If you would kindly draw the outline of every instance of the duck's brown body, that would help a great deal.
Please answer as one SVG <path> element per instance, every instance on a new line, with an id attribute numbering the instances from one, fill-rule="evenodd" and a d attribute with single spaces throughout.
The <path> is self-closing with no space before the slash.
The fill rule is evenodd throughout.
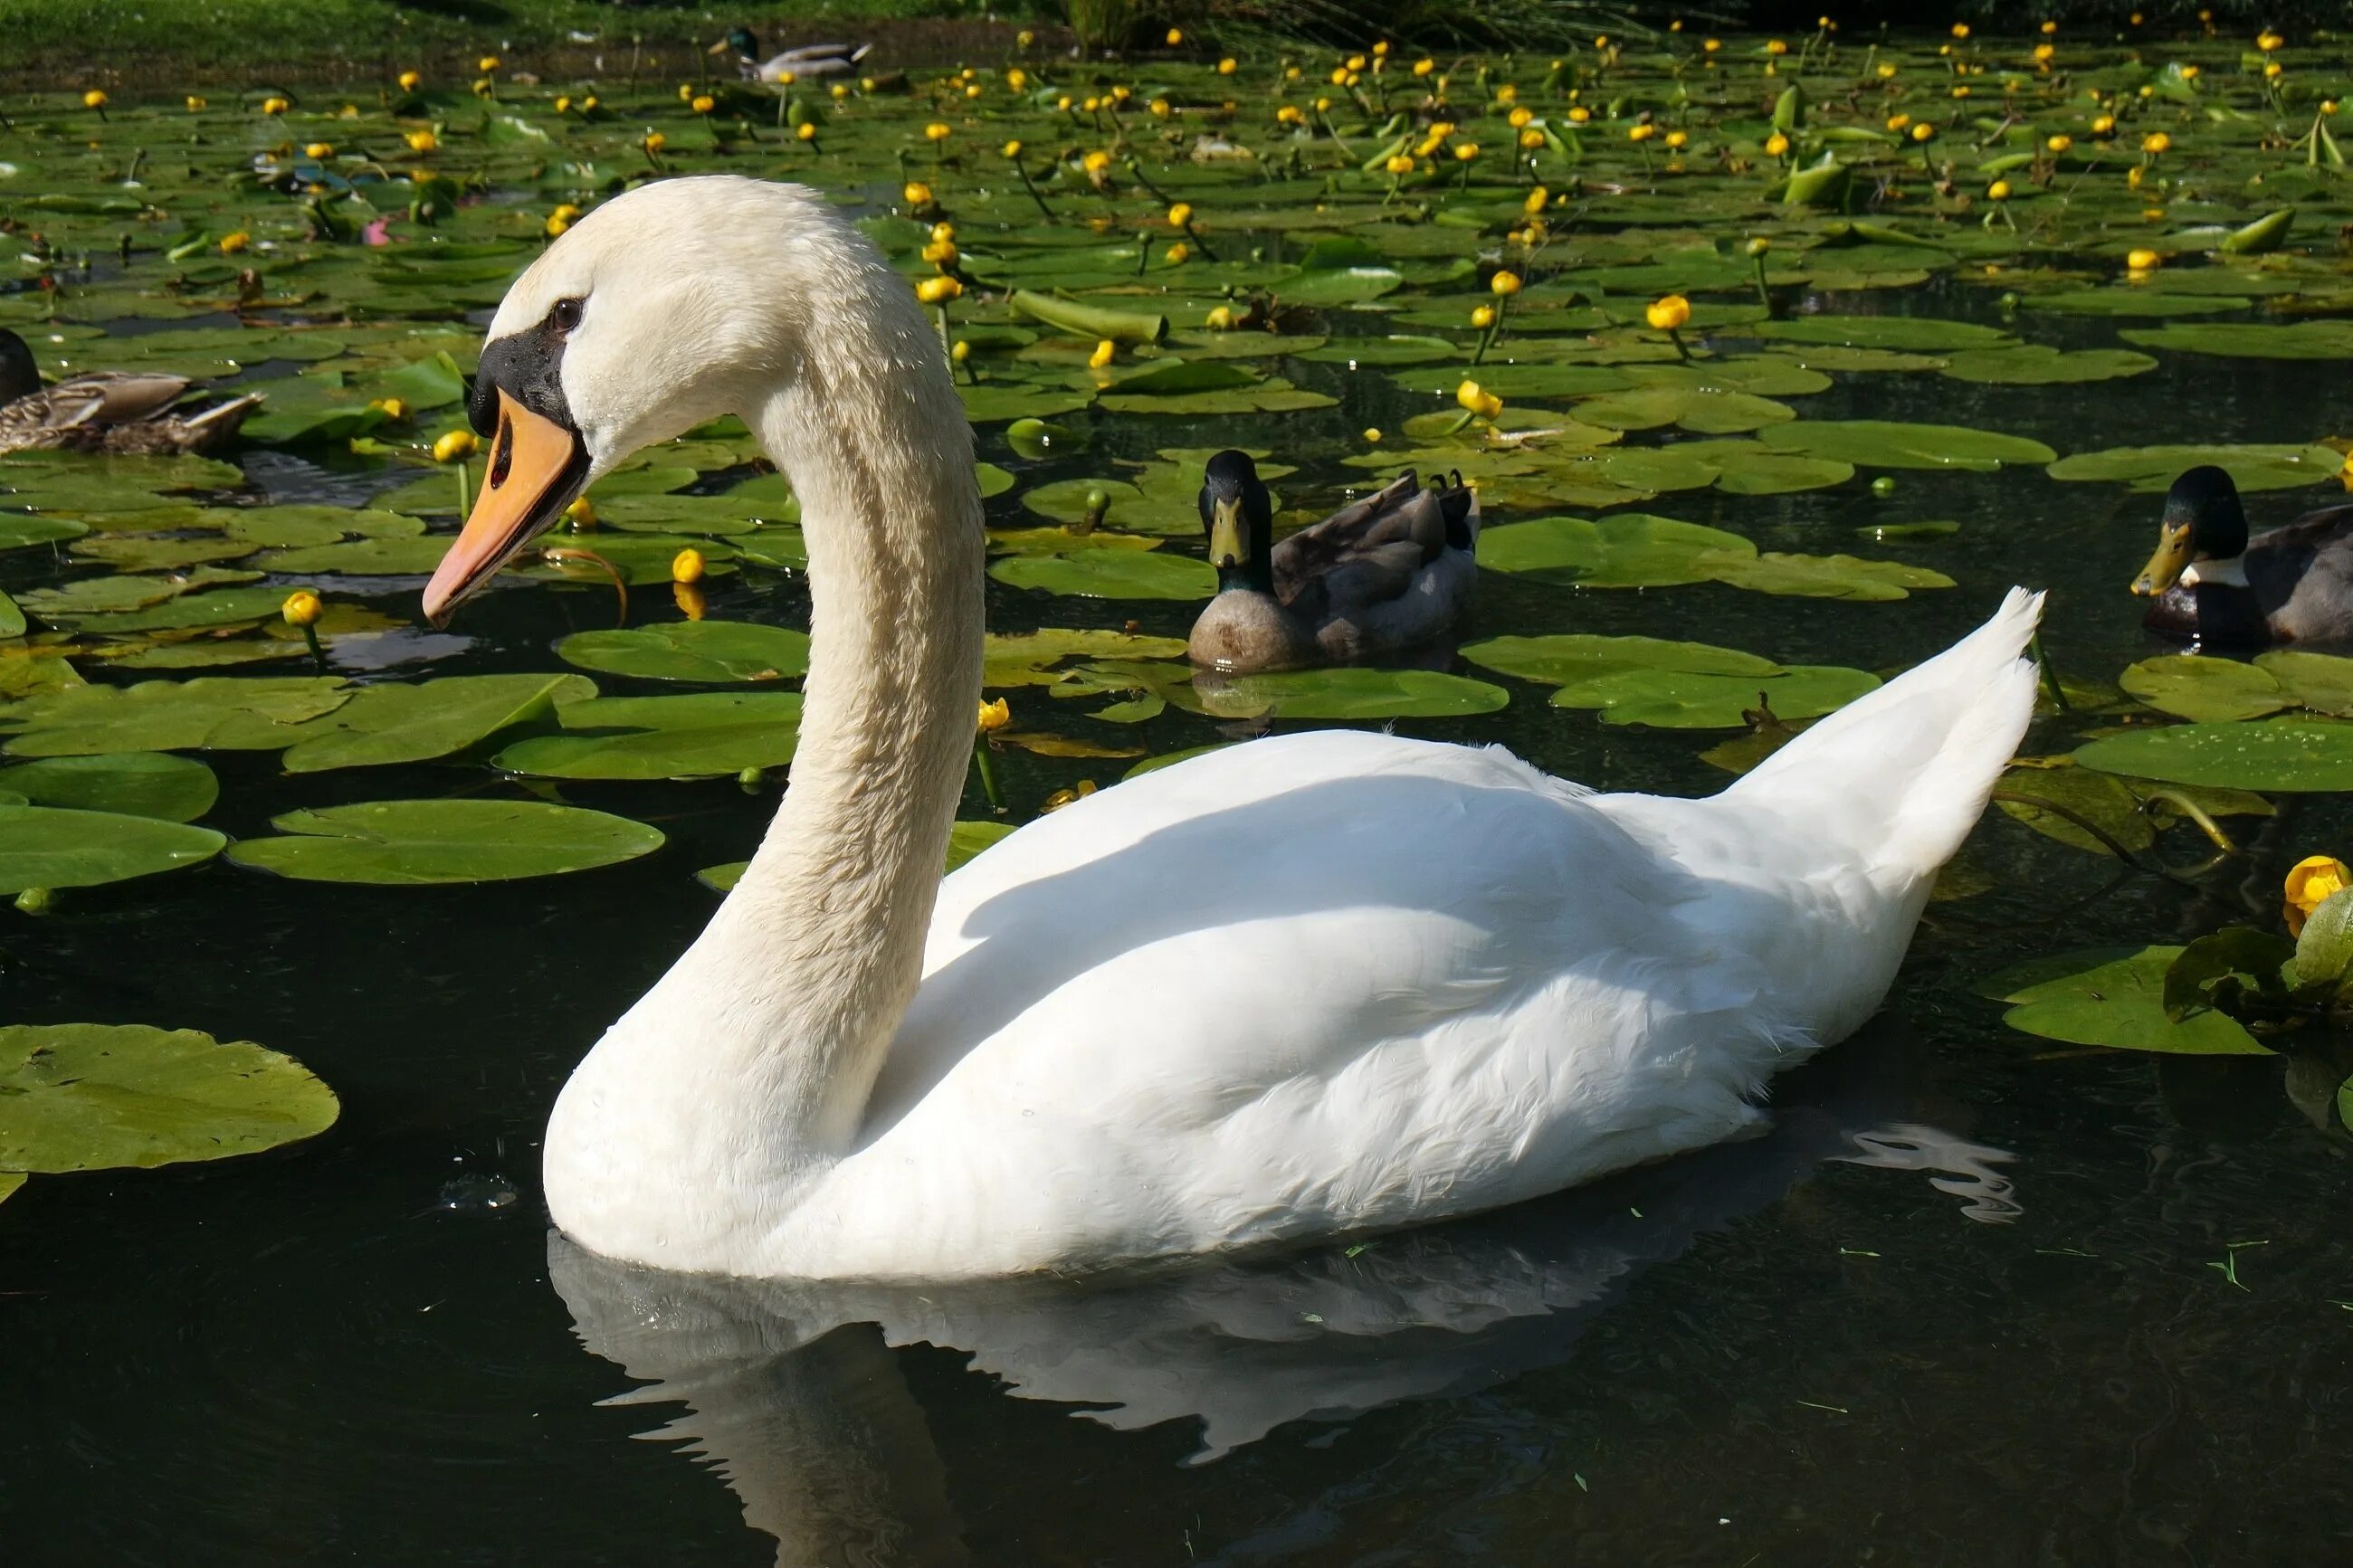
<path id="1" fill-rule="evenodd" d="M 0 328 L 0 453 L 49 449 L 144 455 L 212 452 L 226 444 L 261 399 L 253 394 L 234 397 L 200 412 L 174 413 L 174 405 L 194 384 L 187 377 L 158 373 L 92 371 L 45 386 L 30 350 L 17 334 Z"/>

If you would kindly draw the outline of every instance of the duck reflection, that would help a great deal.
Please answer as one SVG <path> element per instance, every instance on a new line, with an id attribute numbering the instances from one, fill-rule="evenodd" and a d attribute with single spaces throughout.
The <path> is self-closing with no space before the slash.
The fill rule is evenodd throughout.
<path id="1" fill-rule="evenodd" d="M 779 1564 L 965 1561 L 941 1462 L 891 1348 L 922 1343 L 961 1350 L 1015 1396 L 1084 1406 L 1075 1413 L 1120 1430 L 1190 1418 L 1201 1428 L 1194 1463 L 1208 1462 L 1293 1420 L 1341 1420 L 1405 1399 L 1461 1396 L 1567 1359 L 1583 1328 L 1649 1266 L 1683 1254 L 1702 1235 L 1774 1205 L 1826 1161 L 1924 1173 L 1971 1218 L 2004 1220 L 2021 1212 L 2012 1181 L 1989 1168 L 2012 1157 L 1953 1131 L 1968 1113 L 1919 1086 L 1921 1054 L 1902 1025 L 1885 1019 L 1778 1083 L 1771 1130 L 1749 1142 L 1709 1149 L 1555 1197 L 1463 1221 L 1277 1257 L 1078 1281 L 1034 1279 L 937 1286 L 744 1280 L 664 1273 L 593 1257 L 551 1232 L 550 1273 L 587 1348 L 648 1383 L 616 1402 L 683 1404 L 688 1412 L 656 1432 L 711 1463 L 742 1500 L 747 1522 L 777 1538 Z"/>

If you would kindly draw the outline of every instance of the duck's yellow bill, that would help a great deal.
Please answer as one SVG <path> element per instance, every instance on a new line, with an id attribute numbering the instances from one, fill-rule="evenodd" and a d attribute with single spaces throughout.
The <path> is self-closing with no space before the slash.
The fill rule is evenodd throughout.
<path id="1" fill-rule="evenodd" d="M 1211 565 L 1220 570 L 1244 563 L 1248 552 L 1242 542 L 1240 520 L 1240 500 L 1219 499 L 1213 500 L 1208 558 Z"/>
<path id="2" fill-rule="evenodd" d="M 580 436 L 528 409 L 501 389 L 498 393 L 498 418 L 484 478 L 466 521 L 425 589 L 423 607 L 428 621 L 443 625 L 455 606 L 484 584 L 534 537 L 551 526 L 585 486 L 589 464 Z"/>
<path id="3" fill-rule="evenodd" d="M 2193 562 L 2191 531 L 2187 524 L 2167 526 L 2162 529 L 2159 545 L 2132 585 L 2132 592 L 2137 595 L 2150 596 L 2160 595 L 2170 589 Z"/>

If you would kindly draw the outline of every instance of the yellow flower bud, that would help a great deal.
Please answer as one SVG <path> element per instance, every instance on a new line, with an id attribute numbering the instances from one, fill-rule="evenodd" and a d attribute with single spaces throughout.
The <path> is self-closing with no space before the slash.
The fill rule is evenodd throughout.
<path id="1" fill-rule="evenodd" d="M 262 111 L 265 115 L 277 116 L 285 114 L 290 108 L 290 100 L 282 97 L 273 96 L 266 99 L 262 105 Z"/>
<path id="2" fill-rule="evenodd" d="M 478 449 L 477 438 L 470 430 L 461 428 L 445 433 L 435 441 L 431 449 L 432 456 L 437 462 L 444 464 L 461 462 L 472 457 Z"/>
<path id="3" fill-rule="evenodd" d="M 1952 37 L 1957 40 L 1966 40 L 1970 35 L 1970 27 L 1965 23 L 1954 23 L 1950 29 Z"/>
<path id="4" fill-rule="evenodd" d="M 501 62 L 499 57 L 492 55 L 484 55 L 478 59 L 478 70 L 482 73 L 489 73 L 500 69 Z"/>
<path id="5" fill-rule="evenodd" d="M 1412 158 L 1402 154 L 1391 155 L 1386 162 L 1385 166 L 1388 173 L 1393 175 L 1401 175 L 1412 173 L 1415 165 Z"/>
<path id="6" fill-rule="evenodd" d="M 218 243 L 219 251 L 225 255 L 233 255 L 244 251 L 249 244 L 249 234 L 240 228 L 224 237 Z"/>
<path id="7" fill-rule="evenodd" d="M 1018 159 L 1021 153 L 1023 144 L 1018 139 L 1006 141 L 1002 148 L 1002 155 L 1008 159 Z"/>
<path id="8" fill-rule="evenodd" d="M 2291 934 L 2300 934 L 2306 919 L 2330 898 L 2353 885 L 2353 868 L 2328 856 L 2313 856 L 2299 861 L 2286 875 L 2284 889 L 2284 912 Z"/>
<path id="9" fill-rule="evenodd" d="M 1989 199 L 1998 202 L 2006 201 L 2011 194 L 2011 187 L 2008 180 L 1997 179 L 1989 186 L 1987 194 Z"/>
<path id="10" fill-rule="evenodd" d="M 1786 55 L 1788 51 L 1788 44 L 1779 38 L 1767 41 L 1765 47 L 1768 55 L 1778 58 Z"/>
<path id="11" fill-rule="evenodd" d="M 190 112 L 200 112 L 208 106 L 208 100 L 203 97 L 195 95 L 188 95 L 185 100 L 185 108 Z"/>
<path id="12" fill-rule="evenodd" d="M 954 267 L 959 258 L 960 252 L 952 240 L 939 239 L 929 242 L 921 252 L 922 259 L 944 271 Z"/>
<path id="13" fill-rule="evenodd" d="M 1476 159 L 1480 154 L 1480 149 L 1475 142 L 1462 142 L 1455 145 L 1453 149 L 1453 155 L 1459 163 L 1468 163 Z"/>
<path id="14" fill-rule="evenodd" d="M 706 560 L 697 548 L 688 547 L 677 552 L 671 563 L 671 579 L 675 584 L 692 584 L 703 580 L 706 571 Z"/>
<path id="15" fill-rule="evenodd" d="M 2159 268 L 2163 261 L 2162 256 L 2155 250 L 2145 248 L 2135 248 L 2129 252 L 2126 259 L 2128 268 L 2136 272 L 2147 272 Z"/>
<path id="16" fill-rule="evenodd" d="M 1591 117 L 1589 109 L 1580 105 L 1571 107 L 1567 111 L 1567 117 L 1572 123 L 1580 125 L 1588 122 Z"/>
<path id="17" fill-rule="evenodd" d="M 1238 69 L 1238 62 L 1234 58 L 1229 57 L 1220 59 L 1216 66 L 1217 73 L 1224 77 L 1235 74 Z"/>
<path id="18" fill-rule="evenodd" d="M 1459 384 L 1456 395 L 1456 403 L 1466 411 L 1493 420 L 1501 411 L 1504 404 L 1500 398 L 1484 391 L 1475 381 L 1466 379 Z"/>
<path id="19" fill-rule="evenodd" d="M 934 194 L 928 185 L 919 181 L 910 181 L 902 188 L 902 200 L 911 207 L 919 209 L 929 206 L 934 202 Z"/>
<path id="20" fill-rule="evenodd" d="M 1036 36 L 1033 30 L 1024 28 L 1018 33 L 1016 41 L 1018 47 L 1025 49 L 1031 47 L 1035 44 Z"/>
<path id="21" fill-rule="evenodd" d="M 430 129 L 427 128 L 407 132 L 404 139 L 406 143 L 412 152 L 422 154 L 436 151 L 438 145 L 437 134 Z"/>
<path id="22" fill-rule="evenodd" d="M 928 304 L 941 304 L 958 299 L 964 291 L 963 284 L 955 278 L 944 274 L 922 280 L 916 287 L 917 297 L 923 302 Z"/>
<path id="23" fill-rule="evenodd" d="M 1098 370 L 1107 367 L 1113 363 L 1115 353 L 1115 345 L 1110 339 L 1100 340 L 1090 355 L 1088 363 L 1090 368 Z"/>
<path id="24" fill-rule="evenodd" d="M 1148 111 L 1155 118 L 1168 118 L 1172 112 L 1170 101 L 1164 98 L 1155 98 L 1147 104 Z"/>
<path id="25" fill-rule="evenodd" d="M 1523 213 L 1532 216 L 1542 213 L 1549 203 L 1549 192 L 1545 186 L 1535 186 L 1523 202 Z"/>
<path id="26" fill-rule="evenodd" d="M 1674 130 L 1667 132 L 1663 139 L 1664 144 L 1671 150 L 1682 150 L 1688 142 L 1688 133 L 1682 130 Z"/>
<path id="27" fill-rule="evenodd" d="M 572 105 L 572 100 L 568 95 L 560 95 L 554 99 L 553 105 L 554 110 L 557 114 L 561 115 L 568 112 Z"/>
<path id="28" fill-rule="evenodd" d="M 593 111 L 598 109 L 601 100 L 596 95 L 592 94 L 585 97 L 581 101 L 580 107 L 584 112 Z"/>
<path id="29" fill-rule="evenodd" d="M 1220 331 L 1231 330 L 1234 325 L 1234 318 L 1231 310 L 1229 307 L 1221 305 L 1213 308 L 1208 311 L 1205 320 L 1205 327 L 1210 330 Z"/>
<path id="30" fill-rule="evenodd" d="M 2169 150 L 2171 143 L 2168 134 L 2160 132 L 2148 134 L 2142 139 L 2142 149 L 2145 153 L 2153 155 L 2161 154 Z"/>
<path id="31" fill-rule="evenodd" d="M 1704 52 L 1711 55 L 1719 51 L 1722 47 L 1721 40 L 1711 37 L 1704 40 L 1702 46 Z"/>
<path id="32" fill-rule="evenodd" d="M 1882 62 L 1876 68 L 1876 73 L 1881 79 L 1891 79 L 1898 74 L 1898 67 L 1893 63 Z"/>
<path id="33" fill-rule="evenodd" d="M 1360 433 L 1363 439 L 1369 444 L 1377 445 L 1383 440 L 1383 432 L 1377 427 L 1367 427 Z"/>
<path id="34" fill-rule="evenodd" d="M 1189 247 L 1184 242 L 1180 241 L 1170 246 L 1166 255 L 1166 262 L 1172 265 L 1181 264 L 1189 259 L 1190 252 Z"/>
<path id="35" fill-rule="evenodd" d="M 704 115 L 710 114 L 717 106 L 715 99 L 709 94 L 696 95 L 690 102 L 690 107 L 694 113 Z"/>
<path id="36" fill-rule="evenodd" d="M 806 142 L 814 142 L 818 135 L 818 126 L 812 121 L 804 121 L 796 127 L 795 134 L 797 140 Z"/>
<path id="37" fill-rule="evenodd" d="M 421 73 L 412 68 L 401 71 L 396 79 L 397 84 L 404 91 L 414 92 L 420 87 L 423 79 Z"/>
<path id="38" fill-rule="evenodd" d="M 2103 114 L 2094 118 L 2090 126 L 2092 133 L 2096 136 L 2105 136 L 2114 132 L 2115 121 L 2112 116 Z"/>
<path id="39" fill-rule="evenodd" d="M 666 146 L 666 135 L 658 131 L 649 132 L 642 138 L 642 146 L 650 154 L 659 154 Z"/>
<path id="40" fill-rule="evenodd" d="M 100 89 L 93 89 L 85 92 L 82 99 L 84 107 L 93 110 L 100 110 L 104 108 L 110 100 L 108 94 Z"/>
<path id="41" fill-rule="evenodd" d="M 934 121 L 927 124 L 924 128 L 924 134 L 927 140 L 936 142 L 945 140 L 951 133 L 951 128 L 944 122 Z"/>
<path id="42" fill-rule="evenodd" d="M 986 734 L 1003 729 L 1011 721 L 1008 700 L 1001 698 L 978 703 L 976 727 L 980 733 Z"/>
<path id="43" fill-rule="evenodd" d="M 1769 156 L 1777 158 L 1782 157 L 1788 152 L 1790 145 L 1789 139 L 1784 134 L 1777 132 L 1769 136 L 1764 145 L 1764 151 Z"/>
<path id="44" fill-rule="evenodd" d="M 2063 133 L 2050 136 L 2045 142 L 2047 150 L 2053 153 L 2063 153 L 2072 148 L 2073 144 L 2072 137 Z"/>
<path id="45" fill-rule="evenodd" d="M 1470 318 L 1472 328 L 1484 331 L 1493 325 L 1496 318 L 1495 309 L 1492 305 L 1481 304 L 1473 308 Z"/>
<path id="46" fill-rule="evenodd" d="M 1520 291 L 1523 286 L 1522 279 L 1516 274 L 1508 270 L 1497 270 L 1490 279 L 1491 292 L 1499 297 L 1509 297 Z"/>
<path id="47" fill-rule="evenodd" d="M 1433 58 L 1424 58 L 1415 62 L 1412 68 L 1412 74 L 1418 78 L 1426 78 L 1434 71 L 1435 62 Z"/>
<path id="48" fill-rule="evenodd" d="M 1171 227 L 1182 229 L 1187 226 L 1193 214 L 1193 207 L 1188 203 L 1179 202 L 1169 207 L 1166 215 L 1167 222 Z"/>
<path id="49" fill-rule="evenodd" d="M 2256 41 L 2258 48 L 2266 54 L 2274 51 L 2283 46 L 2284 39 L 2276 33 L 2266 30 L 2260 34 Z"/>
<path id="50" fill-rule="evenodd" d="M 308 588 L 290 594 L 281 605 L 281 616 L 286 624 L 298 627 L 307 627 L 315 624 L 323 614 L 323 605 L 319 595 Z"/>
<path id="51" fill-rule="evenodd" d="M 1647 123 L 1638 123 L 1629 129 L 1628 134 L 1629 140 L 1635 142 L 1642 142 L 1653 138 L 1657 133 L 1656 126 Z"/>
<path id="52" fill-rule="evenodd" d="M 1673 331 L 1688 323 L 1693 311 L 1689 300 L 1684 296 L 1672 294 L 1660 298 L 1645 309 L 1646 321 L 1652 329 L 1662 331 Z"/>
<path id="53" fill-rule="evenodd" d="M 1910 135 L 1913 142 L 1924 143 L 1933 139 L 1936 133 L 1935 125 L 1925 122 L 1913 124 L 1910 130 Z"/>
<path id="54" fill-rule="evenodd" d="M 1164 40 L 1166 47 L 1173 48 L 1181 46 L 1185 37 L 1180 28 L 1173 26 L 1167 29 Z"/>
<path id="55" fill-rule="evenodd" d="M 564 515 L 573 531 L 589 531 L 596 528 L 598 519 L 590 497 L 584 495 L 575 499 L 565 510 Z"/>

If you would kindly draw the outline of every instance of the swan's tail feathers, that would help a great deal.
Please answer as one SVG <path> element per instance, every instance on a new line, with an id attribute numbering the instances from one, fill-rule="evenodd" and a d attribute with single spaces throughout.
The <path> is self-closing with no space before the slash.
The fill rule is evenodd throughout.
<path id="1" fill-rule="evenodd" d="M 1769 805 L 1795 826 L 1850 848 L 1881 876 L 1905 882 L 1931 876 L 1950 859 L 1977 821 L 2028 727 L 2036 698 L 2038 669 L 2026 652 L 2040 617 L 2044 595 L 2014 587 L 1992 619 L 1947 650 L 1827 717 L 1790 742 L 1726 792 L 1745 801 Z"/>

